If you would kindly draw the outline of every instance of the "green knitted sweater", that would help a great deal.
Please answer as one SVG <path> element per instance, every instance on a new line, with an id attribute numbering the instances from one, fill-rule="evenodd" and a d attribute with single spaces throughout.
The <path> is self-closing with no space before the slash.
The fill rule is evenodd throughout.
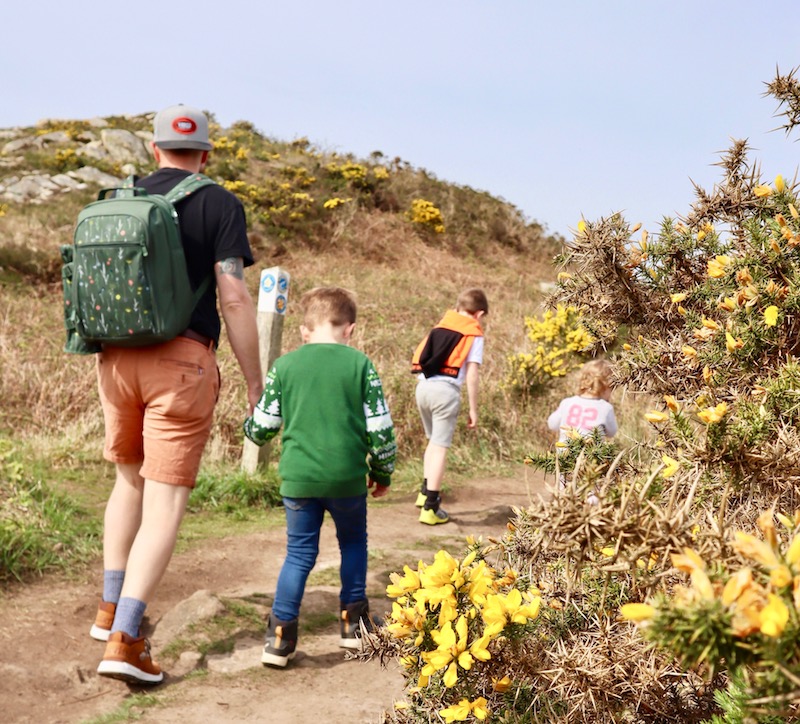
<path id="1" fill-rule="evenodd" d="M 276 436 L 283 426 L 279 471 L 282 481 L 280 491 L 283 496 L 296 498 L 317 497 L 348 497 L 365 493 L 367 475 L 381 485 L 389 485 L 394 467 L 396 444 L 392 420 L 384 398 L 380 379 L 370 360 L 361 352 L 343 344 L 311 343 L 278 358 L 266 377 L 265 389 L 253 415 L 244 422 L 244 431 L 248 438 L 259 445 Z"/>

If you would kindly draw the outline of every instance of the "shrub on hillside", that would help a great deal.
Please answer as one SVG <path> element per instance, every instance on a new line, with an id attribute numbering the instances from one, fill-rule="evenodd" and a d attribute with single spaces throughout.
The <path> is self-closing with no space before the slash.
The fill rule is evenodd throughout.
<path id="1" fill-rule="evenodd" d="M 565 616 L 539 617 L 536 637 L 530 638 L 510 688 L 520 696 L 493 720 L 626 722 L 800 722 L 800 660 L 796 646 L 800 617 L 800 564 L 796 486 L 800 476 L 799 382 L 800 220 L 798 190 L 780 176 L 766 184 L 750 161 L 746 142 L 736 142 L 723 159 L 724 178 L 711 192 L 697 188 L 697 201 L 684 220 L 665 219 L 657 235 L 629 225 L 621 215 L 581 224 L 560 260 L 564 270 L 552 302 L 580 309 L 599 344 L 610 344 L 619 328 L 627 328 L 627 339 L 614 360 L 627 390 L 654 402 L 645 416 L 653 434 L 627 448 L 602 471 L 590 455 L 577 456 L 569 485 L 518 514 L 501 546 L 509 566 L 523 574 L 535 573 L 543 611 L 553 607 Z M 787 131 L 800 124 L 800 86 L 791 73 L 769 84 L 770 92 L 787 107 Z M 597 505 L 586 504 L 589 492 L 597 493 Z M 644 639 L 630 621 L 643 624 Z"/>

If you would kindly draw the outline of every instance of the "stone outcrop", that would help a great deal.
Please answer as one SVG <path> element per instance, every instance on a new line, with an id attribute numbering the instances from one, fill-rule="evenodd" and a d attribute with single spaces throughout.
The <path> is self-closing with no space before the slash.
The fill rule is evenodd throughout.
<path id="1" fill-rule="evenodd" d="M 0 168 L 13 169 L 24 165 L 24 154 L 30 151 L 56 151 L 72 149 L 85 164 L 77 170 L 49 175 L 40 171 L 0 179 L 0 201 L 41 204 L 59 194 L 94 186 L 103 187 L 112 187 L 120 185 L 120 179 L 97 168 L 90 162 L 99 161 L 116 165 L 124 175 L 135 173 L 151 161 L 149 146 L 153 134 L 141 131 L 136 133 L 121 129 L 109 128 L 106 119 L 97 118 L 87 121 L 93 130 L 85 130 L 77 134 L 70 133 L 66 130 L 41 131 L 52 125 L 58 126 L 58 121 L 46 120 L 40 121 L 36 126 L 42 130 L 33 134 L 27 129 L 5 129 L 0 132 Z"/>

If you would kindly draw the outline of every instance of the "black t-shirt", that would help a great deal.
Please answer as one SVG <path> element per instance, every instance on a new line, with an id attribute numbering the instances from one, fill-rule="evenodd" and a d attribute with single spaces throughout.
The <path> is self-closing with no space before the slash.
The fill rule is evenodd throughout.
<path id="1" fill-rule="evenodd" d="M 219 185 L 211 185 L 202 188 L 176 204 L 189 277 L 193 288 L 197 288 L 206 277 L 211 276 L 210 285 L 199 301 L 192 315 L 189 328 L 196 332 L 219 342 L 221 325 L 216 303 L 216 283 L 214 273 L 214 264 L 226 258 L 241 257 L 246 268 L 254 263 L 246 231 L 246 219 L 243 206 L 237 197 Z M 135 181 L 136 186 L 144 188 L 151 194 L 165 194 L 186 177 L 190 175 L 189 171 L 171 168 L 164 168 Z"/>

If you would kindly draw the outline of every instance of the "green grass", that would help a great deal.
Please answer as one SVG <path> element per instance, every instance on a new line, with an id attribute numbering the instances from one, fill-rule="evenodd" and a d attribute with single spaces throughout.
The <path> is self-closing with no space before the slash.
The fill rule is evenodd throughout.
<path id="1" fill-rule="evenodd" d="M 147 709 L 151 709 L 160 705 L 159 697 L 149 694 L 138 693 L 128 696 L 114 711 L 89 720 L 85 720 L 82 724 L 113 724 L 117 722 L 135 721 L 141 719 Z"/>
<path id="2" fill-rule="evenodd" d="M 98 553 L 100 542 L 100 522 L 70 497 L 56 490 L 42 479 L 38 465 L 31 466 L 23 449 L 7 438 L 0 438 L 0 584 L 6 585 L 13 581 L 23 581 L 46 572 L 57 570 L 66 571 L 83 565 Z"/>

